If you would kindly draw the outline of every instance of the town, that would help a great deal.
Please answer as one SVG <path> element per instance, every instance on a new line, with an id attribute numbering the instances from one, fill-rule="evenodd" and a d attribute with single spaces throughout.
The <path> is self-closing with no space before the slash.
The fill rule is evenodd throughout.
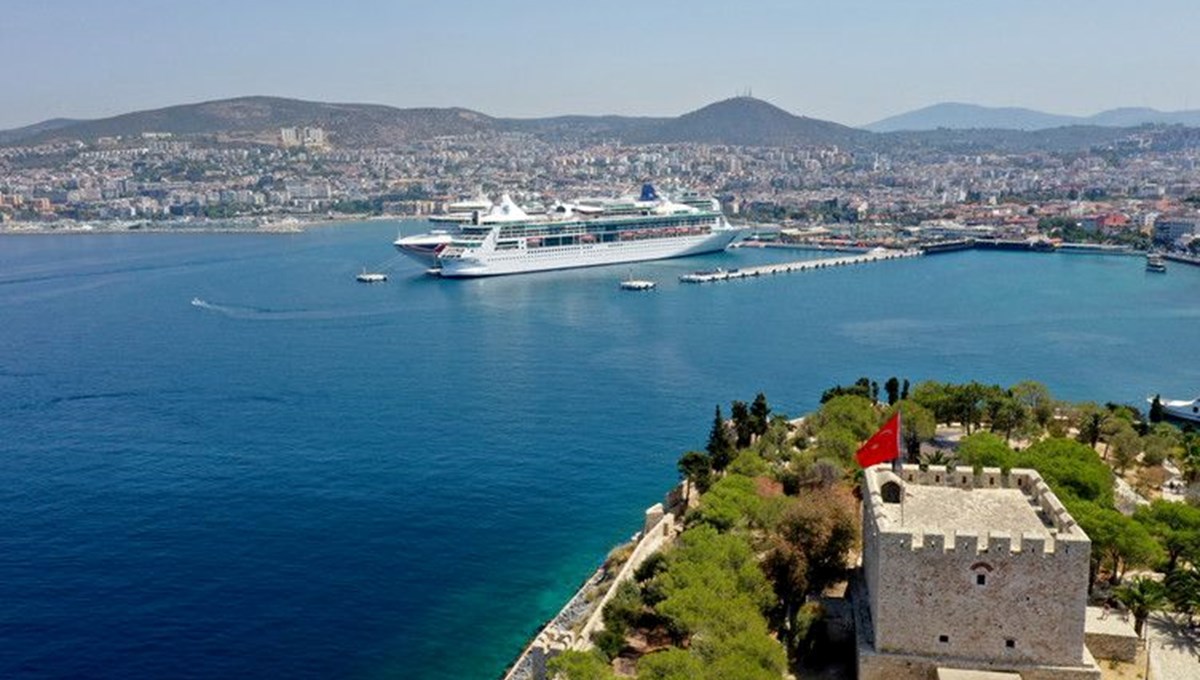
<path id="1" fill-rule="evenodd" d="M 626 193 L 643 181 L 652 181 L 669 191 L 696 191 L 718 197 L 730 218 L 751 225 L 777 225 L 773 238 L 825 236 L 856 241 L 905 236 L 926 239 L 1059 237 L 1065 240 L 1146 248 L 1152 243 L 1187 248 L 1196 232 L 1200 203 L 1200 147 L 1180 125 L 1125 128 L 1106 143 L 1082 149 L 1049 150 L 1009 145 L 889 143 L 872 149 L 825 145 L 762 146 L 701 143 L 641 143 L 510 131 L 428 136 L 386 146 L 339 143 L 338 135 L 316 125 L 278 128 L 253 136 L 152 133 L 0 146 L 0 231 L 154 230 L 199 228 L 294 229 L 303 223 L 379 216 L 415 218 L 441 213 L 455 200 L 510 192 L 522 205 Z"/>

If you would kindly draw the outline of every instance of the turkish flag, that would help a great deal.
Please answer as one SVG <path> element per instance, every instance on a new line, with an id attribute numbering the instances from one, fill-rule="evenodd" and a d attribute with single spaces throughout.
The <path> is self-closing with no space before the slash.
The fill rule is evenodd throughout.
<path id="1" fill-rule="evenodd" d="M 901 431 L 900 410 L 884 424 L 882 428 L 875 434 L 857 451 L 856 456 L 858 462 L 861 467 L 866 468 L 876 464 L 892 460 L 900 456 L 900 441 Z"/>

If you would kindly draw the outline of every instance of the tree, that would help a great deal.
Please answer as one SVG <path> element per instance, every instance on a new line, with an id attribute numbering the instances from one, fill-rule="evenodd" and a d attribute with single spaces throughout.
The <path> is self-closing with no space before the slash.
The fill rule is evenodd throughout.
<path id="1" fill-rule="evenodd" d="M 990 410 L 991 431 L 1003 433 L 1006 441 L 1011 440 L 1015 431 L 1023 428 L 1030 419 L 1030 414 L 1027 408 L 1020 402 L 1011 396 L 1005 395 L 993 401 Z"/>
<path id="2" fill-rule="evenodd" d="M 959 444 L 958 455 L 960 461 L 971 466 L 978 471 L 985 467 L 997 467 L 1004 471 L 1010 470 L 1013 466 L 1016 454 L 1004 439 L 991 432 L 977 432 L 962 439 Z"/>
<path id="3" fill-rule="evenodd" d="M 1092 541 L 1092 566 L 1089 583 L 1089 590 L 1100 569 L 1109 566 L 1109 583 L 1119 585 L 1126 571 L 1132 566 L 1146 566 L 1152 564 L 1159 556 L 1158 546 L 1151 535 L 1142 525 L 1114 510 L 1089 504 L 1073 504 L 1069 509 Z"/>
<path id="4" fill-rule="evenodd" d="M 753 432 L 750 413 L 748 406 L 745 402 L 736 400 L 731 403 L 731 420 L 733 421 L 734 431 L 736 436 L 735 445 L 739 449 L 749 446 Z"/>
<path id="5" fill-rule="evenodd" d="M 1162 584 L 1146 576 L 1140 576 L 1131 580 L 1129 584 L 1117 589 L 1114 593 L 1116 597 L 1131 613 L 1134 617 L 1135 632 L 1138 637 L 1142 637 L 1143 629 L 1146 619 L 1152 611 L 1162 608 L 1166 603 L 1166 592 Z"/>
<path id="6" fill-rule="evenodd" d="M 898 410 L 901 414 L 901 438 L 904 445 L 908 460 L 916 460 L 919 455 L 921 442 L 932 439 L 936 431 L 934 416 L 929 410 L 912 400 L 900 400 L 886 413 L 889 420 Z"/>
<path id="7" fill-rule="evenodd" d="M 1160 423 L 1163 419 L 1164 415 L 1163 406 L 1160 399 L 1160 395 L 1156 394 L 1153 399 L 1149 411 L 1149 419 L 1151 423 Z"/>
<path id="8" fill-rule="evenodd" d="M 1025 406 L 1034 422 L 1043 429 L 1047 427 L 1054 416 L 1054 401 L 1049 390 L 1043 383 L 1027 380 L 1018 383 L 1011 388 L 1012 397 Z"/>
<path id="9" fill-rule="evenodd" d="M 910 384 L 908 379 L 903 379 L 902 386 L 900 395 L 900 399 L 904 400 L 909 398 L 909 392 Z"/>
<path id="10" fill-rule="evenodd" d="M 706 449 L 710 457 L 712 468 L 718 472 L 723 471 L 732 460 L 735 452 L 733 443 L 719 405 L 715 407 L 714 417 Z"/>
<path id="11" fill-rule="evenodd" d="M 1079 432 L 1078 437 L 1079 441 L 1086 443 L 1094 449 L 1102 436 L 1105 422 L 1109 416 L 1108 412 L 1097 405 L 1089 402 L 1080 405 L 1076 413 L 1076 426 Z"/>
<path id="12" fill-rule="evenodd" d="M 771 538 L 771 546 L 764 564 L 783 610 L 784 628 L 791 644 L 797 631 L 795 616 L 807 593 L 821 591 L 840 575 L 847 565 L 846 560 L 858 537 L 855 502 L 852 496 L 840 489 L 826 488 L 806 492 L 785 510 Z"/>
<path id="13" fill-rule="evenodd" d="M 1157 499 L 1148 506 L 1139 508 L 1134 516 L 1135 520 L 1146 527 L 1166 553 L 1167 559 L 1166 572 L 1176 571 L 1181 558 L 1195 562 L 1200 560 L 1200 509 L 1186 504 Z"/>
<path id="14" fill-rule="evenodd" d="M 1195 625 L 1194 617 L 1200 609 L 1200 567 L 1194 565 L 1187 569 L 1178 569 L 1167 574 L 1165 581 L 1167 592 L 1167 597 L 1175 611 L 1184 615 L 1188 618 L 1189 628 Z"/>
<path id="15" fill-rule="evenodd" d="M 768 405 L 765 395 L 761 392 L 759 392 L 752 403 L 750 409 L 750 416 L 753 434 L 757 436 L 762 436 L 767 432 L 770 422 L 771 411 Z"/>
<path id="16" fill-rule="evenodd" d="M 816 435 L 820 439 L 822 430 L 832 427 L 837 427 L 849 432 L 857 441 L 863 441 L 870 437 L 879 427 L 879 417 L 872 403 L 865 397 L 854 395 L 840 395 L 829 400 L 819 409 L 812 419 L 816 430 Z"/>
<path id="17" fill-rule="evenodd" d="M 568 650 L 558 655 L 549 661 L 547 665 L 550 677 L 556 680 L 615 680 L 615 676 L 610 665 L 595 652 L 585 652 Z"/>
<path id="18" fill-rule="evenodd" d="M 1016 454 L 1013 467 L 1028 467 L 1037 470 L 1058 497 L 1065 502 L 1075 499 L 1091 501 L 1102 507 L 1111 508 L 1114 502 L 1112 472 L 1093 449 L 1082 443 L 1063 438 L 1047 438 Z"/>
<path id="19" fill-rule="evenodd" d="M 1118 474 L 1124 474 L 1127 468 L 1134 463 L 1141 449 L 1142 442 L 1136 431 L 1126 424 L 1114 434 L 1110 438 L 1113 451 L 1113 458 L 1114 466 Z"/>
<path id="20" fill-rule="evenodd" d="M 900 384 L 898 379 L 895 376 L 891 377 L 885 382 L 884 389 L 887 396 L 887 402 L 889 406 L 894 405 L 900 398 L 899 394 L 900 390 Z"/>
<path id="21" fill-rule="evenodd" d="M 711 482 L 712 464 L 710 457 L 699 451 L 687 451 L 678 461 L 677 468 L 680 474 L 688 483 L 685 493 L 685 507 L 690 503 L 690 488 L 695 487 L 702 493 L 707 490 Z"/>

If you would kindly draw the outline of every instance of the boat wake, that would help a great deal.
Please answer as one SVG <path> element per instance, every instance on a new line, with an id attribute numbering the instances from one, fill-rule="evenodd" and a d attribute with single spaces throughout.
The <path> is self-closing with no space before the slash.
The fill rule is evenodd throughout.
<path id="1" fill-rule="evenodd" d="M 362 308 L 318 310 L 292 309 L 278 309 L 214 303 L 198 298 L 192 298 L 191 305 L 230 318 L 242 320 L 273 321 L 348 319 L 377 316 L 390 315 L 401 310 L 398 306 Z"/>

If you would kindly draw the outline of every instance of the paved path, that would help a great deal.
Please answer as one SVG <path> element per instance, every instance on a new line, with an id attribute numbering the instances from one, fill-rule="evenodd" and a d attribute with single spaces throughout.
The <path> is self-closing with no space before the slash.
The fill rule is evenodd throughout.
<path id="1" fill-rule="evenodd" d="M 1200 680 L 1200 634 L 1195 630 L 1188 630 L 1185 617 L 1160 612 L 1152 615 L 1147 622 L 1151 671 L 1150 676 L 1151 680 Z"/>

